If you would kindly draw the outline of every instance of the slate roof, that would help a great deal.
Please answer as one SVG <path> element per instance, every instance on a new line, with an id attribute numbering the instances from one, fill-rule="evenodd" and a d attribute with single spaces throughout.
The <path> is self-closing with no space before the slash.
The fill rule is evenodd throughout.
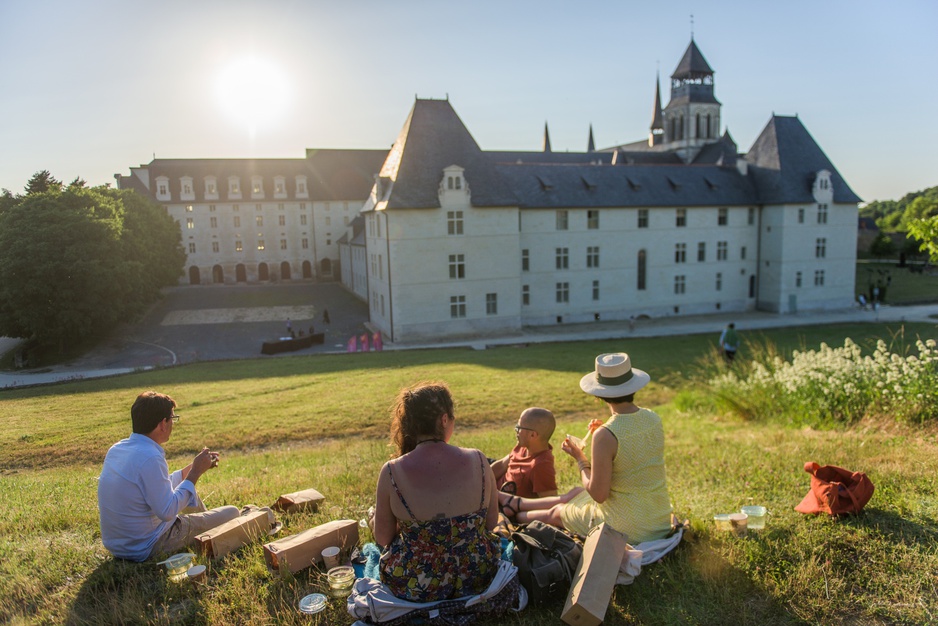
<path id="1" fill-rule="evenodd" d="M 714 73 L 712 69 L 692 39 L 681 60 L 670 77 L 679 79 Z"/>
<path id="2" fill-rule="evenodd" d="M 507 180 L 518 199 L 520 208 L 575 208 L 744 205 L 757 203 L 757 195 L 750 178 L 741 175 L 735 167 L 721 167 L 713 165 L 618 165 L 601 165 L 499 164 L 498 169 L 503 178 Z"/>
<path id="3" fill-rule="evenodd" d="M 262 176 L 265 201 L 274 200 L 274 177 L 283 175 L 287 200 L 296 198 L 296 175 L 307 176 L 308 199 L 312 201 L 337 201 L 358 200 L 367 197 L 374 182 L 374 176 L 378 171 L 387 153 L 383 150 L 307 150 L 307 158 L 293 159 L 155 159 L 143 167 L 149 170 L 149 189 L 135 176 L 121 176 L 120 188 L 131 188 L 155 198 L 157 176 L 166 176 L 170 182 L 171 202 L 181 202 L 180 177 L 192 177 L 195 202 L 216 201 L 228 201 L 228 176 L 239 176 L 242 202 L 254 201 L 250 187 L 253 176 Z M 205 176 L 215 176 L 219 198 L 205 198 Z"/>
<path id="4" fill-rule="evenodd" d="M 726 131 L 719 141 L 705 145 L 696 156 L 693 161 L 694 164 L 704 164 L 735 165 L 738 154 L 738 147 Z"/>
<path id="5" fill-rule="evenodd" d="M 387 203 L 387 208 L 436 208 L 440 207 L 438 193 L 443 169 L 454 164 L 462 167 L 471 192 L 473 206 L 514 206 L 518 202 L 490 159 L 484 154 L 447 100 L 417 99 L 381 170 L 381 175 L 394 181 Z"/>
<path id="6" fill-rule="evenodd" d="M 816 173 L 823 169 L 830 170 L 835 203 L 857 203 L 862 200 L 852 190 L 798 118 L 794 117 L 773 115 L 745 157 L 751 166 L 750 174 L 757 182 L 760 201 L 766 204 L 799 203 L 813 203 L 812 187 Z"/>

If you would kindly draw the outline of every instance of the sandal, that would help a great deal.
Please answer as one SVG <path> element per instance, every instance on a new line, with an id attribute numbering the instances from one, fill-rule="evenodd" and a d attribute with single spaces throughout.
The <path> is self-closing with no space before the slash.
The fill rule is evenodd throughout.
<path id="1" fill-rule="evenodd" d="M 520 511 L 520 497 L 512 495 L 509 495 L 508 500 L 503 504 L 499 504 L 499 511 L 510 520 L 516 517 Z M 517 502 L 517 505 L 512 503 Z"/>

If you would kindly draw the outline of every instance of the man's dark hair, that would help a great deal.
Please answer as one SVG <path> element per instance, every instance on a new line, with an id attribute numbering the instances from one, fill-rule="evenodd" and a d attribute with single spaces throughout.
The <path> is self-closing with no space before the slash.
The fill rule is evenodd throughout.
<path id="1" fill-rule="evenodd" d="M 633 402 L 635 394 L 634 393 L 629 395 L 613 398 L 600 398 L 604 401 L 611 404 L 617 404 L 627 402 Z"/>
<path id="2" fill-rule="evenodd" d="M 176 404 L 174 400 L 167 395 L 153 391 L 145 391 L 138 396 L 131 408 L 132 426 L 132 433 L 147 434 L 153 431 L 161 421 L 171 417 Z"/>

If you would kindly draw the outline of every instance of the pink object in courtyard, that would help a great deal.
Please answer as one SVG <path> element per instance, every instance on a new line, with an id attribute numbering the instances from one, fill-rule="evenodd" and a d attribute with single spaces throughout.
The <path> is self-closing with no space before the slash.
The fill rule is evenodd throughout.
<path id="1" fill-rule="evenodd" d="M 353 336 L 348 340 L 347 347 L 347 352 L 355 352 L 357 348 L 357 336 Z"/>
<path id="2" fill-rule="evenodd" d="M 365 334 L 361 335 L 360 340 L 361 352 L 368 352 L 370 348 L 369 345 L 369 336 L 366 332 Z"/>
<path id="3" fill-rule="evenodd" d="M 373 339 L 372 343 L 375 351 L 383 351 L 383 340 L 380 332 L 375 332 L 373 335 Z"/>

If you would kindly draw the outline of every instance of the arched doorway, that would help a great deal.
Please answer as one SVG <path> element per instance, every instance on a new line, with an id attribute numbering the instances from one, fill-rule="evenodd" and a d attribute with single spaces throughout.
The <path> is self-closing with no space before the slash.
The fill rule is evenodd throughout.
<path id="1" fill-rule="evenodd" d="M 236 282 L 246 282 L 246 269 L 244 264 L 236 264 Z"/>
<path id="2" fill-rule="evenodd" d="M 283 261 L 280 267 L 280 274 L 282 280 L 291 280 L 291 268 L 289 262 Z"/>
<path id="3" fill-rule="evenodd" d="M 198 266 L 191 266 L 189 269 L 189 283 L 192 285 L 196 285 L 200 284 L 200 272 Z"/>
<path id="4" fill-rule="evenodd" d="M 219 265 L 215 265 L 212 270 L 213 280 L 214 283 L 224 283 L 224 275 L 223 268 Z"/>
<path id="5" fill-rule="evenodd" d="M 311 263 L 306 259 L 302 264 L 302 274 L 304 279 L 311 279 L 312 277 Z"/>
<path id="6" fill-rule="evenodd" d="M 269 280 L 269 273 L 267 264 L 262 262 L 258 266 L 258 281 L 265 281 Z"/>
<path id="7" fill-rule="evenodd" d="M 322 275 L 327 277 L 332 275 L 332 264 L 331 259 L 327 258 L 323 258 L 321 262 L 321 271 Z"/>

